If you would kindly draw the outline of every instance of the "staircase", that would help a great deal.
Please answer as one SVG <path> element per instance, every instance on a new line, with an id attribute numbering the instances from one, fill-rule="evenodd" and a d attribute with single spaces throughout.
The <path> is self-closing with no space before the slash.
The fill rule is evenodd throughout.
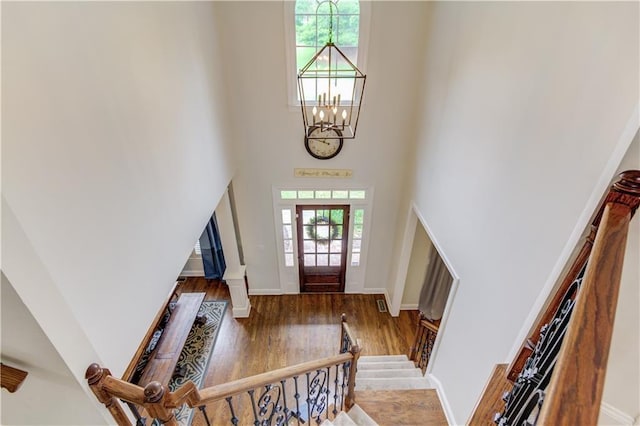
<path id="1" fill-rule="evenodd" d="M 434 387 L 425 376 L 423 377 L 421 370 L 413 365 L 415 364 L 408 359 L 406 355 L 386 355 L 382 356 L 362 356 L 359 358 L 356 376 L 356 391 L 371 390 L 398 390 L 421 389 L 433 389 Z"/>
<path id="2" fill-rule="evenodd" d="M 345 411 L 340 412 L 331 422 L 328 418 L 322 422 L 320 426 L 378 426 L 378 424 L 370 417 L 356 404 L 347 412 Z"/>

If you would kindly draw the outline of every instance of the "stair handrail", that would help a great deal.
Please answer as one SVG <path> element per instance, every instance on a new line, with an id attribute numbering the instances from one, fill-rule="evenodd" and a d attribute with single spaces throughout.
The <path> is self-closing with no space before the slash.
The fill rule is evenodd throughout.
<path id="1" fill-rule="evenodd" d="M 556 290 L 515 358 L 503 376 L 493 374 L 470 419 L 469 425 L 486 424 L 487 419 L 481 416 L 492 409 L 505 409 L 493 418 L 498 425 L 509 425 L 525 419 L 531 424 L 567 424 L 596 425 L 598 419 L 616 308 L 629 223 L 640 203 L 640 170 L 630 170 L 620 174 L 597 211 L 588 236 Z M 495 400 L 496 390 L 509 384 L 510 390 L 501 397 L 504 403 Z"/>
<path id="2" fill-rule="evenodd" d="M 629 171 L 621 174 L 619 179 L 613 186 L 596 218 L 598 229 L 571 320 L 569 324 L 547 392 L 551 397 L 543 404 L 538 420 L 540 424 L 568 424 L 593 425 L 597 424 L 600 409 L 609 352 L 612 335 L 630 220 L 640 204 L 640 171 Z"/>
<path id="3" fill-rule="evenodd" d="M 192 408 L 199 408 L 205 417 L 206 423 L 210 424 L 205 408 L 206 405 L 217 401 L 226 400 L 230 408 L 232 423 L 235 416 L 231 398 L 247 393 L 253 398 L 253 391 L 262 388 L 268 390 L 274 385 L 282 384 L 282 394 L 284 395 L 284 383 L 289 379 L 295 379 L 296 399 L 298 399 L 298 377 L 303 376 L 307 378 L 307 391 L 309 391 L 309 374 L 318 374 L 326 372 L 326 386 L 320 388 L 327 400 L 333 398 L 333 415 L 345 408 L 350 409 L 355 403 L 355 375 L 361 347 L 347 326 L 346 331 L 351 342 L 349 350 L 343 353 L 282 368 L 206 388 L 200 389 L 191 381 L 186 382 L 171 393 L 168 388 L 157 381 L 153 381 L 143 387 L 112 376 L 110 371 L 94 363 L 88 367 L 85 376 L 91 389 L 99 401 L 107 408 L 118 425 L 131 426 L 132 424 L 118 400 L 143 407 L 149 416 L 156 419 L 169 426 L 178 426 L 172 410 L 185 404 Z M 319 411 L 318 420 L 324 410 L 327 419 L 329 415 L 329 400 Z M 298 401 L 296 401 L 296 412 L 291 411 L 297 419 L 301 415 Z M 307 408 L 309 417 L 313 414 L 312 408 Z M 343 313 L 343 334 L 346 320 Z M 331 368 L 335 369 L 331 381 Z M 283 404 L 286 411 L 286 396 Z"/>

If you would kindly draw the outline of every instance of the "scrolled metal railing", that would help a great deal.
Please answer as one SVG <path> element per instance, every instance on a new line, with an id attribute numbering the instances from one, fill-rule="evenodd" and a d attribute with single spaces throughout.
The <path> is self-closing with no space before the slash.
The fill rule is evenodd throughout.
<path id="1" fill-rule="evenodd" d="M 414 338 L 414 342 L 410 350 L 409 359 L 413 361 L 416 366 L 421 369 L 423 375 L 425 374 L 433 349 L 439 328 L 438 324 L 428 320 L 421 312 L 418 317 Z"/>
<path id="2" fill-rule="evenodd" d="M 350 409 L 355 403 L 355 373 L 361 348 L 346 325 L 343 314 L 342 332 L 347 334 L 348 350 L 338 355 L 291 366 L 199 390 L 191 380 L 172 392 L 158 382 L 151 382 L 144 388 L 111 376 L 110 372 L 96 364 L 90 365 L 85 376 L 90 387 L 98 399 L 110 412 L 119 425 L 130 426 L 130 421 L 118 400 L 142 407 L 148 416 L 170 426 L 177 426 L 177 422 L 173 410 L 185 404 L 190 407 L 199 409 L 207 425 L 225 423 L 235 425 L 241 424 L 289 426 L 313 423 L 320 424 L 326 419 L 332 420 L 339 412 Z M 207 406 L 215 404 L 215 419 L 213 423 L 207 411 Z"/>

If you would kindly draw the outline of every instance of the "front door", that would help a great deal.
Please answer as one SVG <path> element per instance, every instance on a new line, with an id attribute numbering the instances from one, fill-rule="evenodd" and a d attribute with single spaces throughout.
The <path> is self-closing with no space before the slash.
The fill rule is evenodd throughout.
<path id="1" fill-rule="evenodd" d="M 346 270 L 349 205 L 296 205 L 296 212 L 300 288 L 300 292 L 344 292 Z"/>

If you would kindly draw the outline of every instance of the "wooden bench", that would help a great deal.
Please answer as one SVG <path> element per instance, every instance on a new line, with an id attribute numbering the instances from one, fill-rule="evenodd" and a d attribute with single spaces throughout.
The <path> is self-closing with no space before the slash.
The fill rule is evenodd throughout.
<path id="1" fill-rule="evenodd" d="M 143 387 L 153 381 L 157 381 L 166 386 L 169 382 L 174 373 L 178 359 L 194 323 L 201 325 L 206 322 L 206 317 L 199 317 L 197 315 L 206 293 L 182 293 L 171 312 L 170 317 L 155 348 L 150 357 L 144 371 L 137 384 Z M 178 373 L 184 375 L 184 372 Z"/>

